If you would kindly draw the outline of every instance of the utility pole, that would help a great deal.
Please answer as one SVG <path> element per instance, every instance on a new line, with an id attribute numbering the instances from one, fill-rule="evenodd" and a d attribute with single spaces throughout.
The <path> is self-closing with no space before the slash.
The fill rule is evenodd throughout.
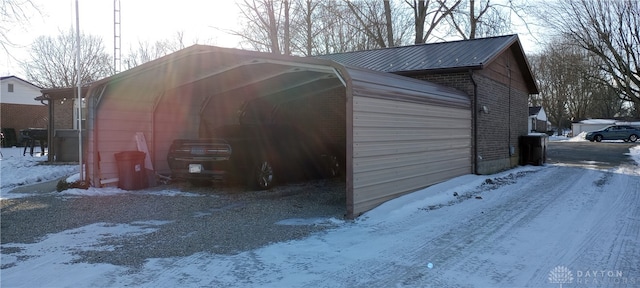
<path id="1" fill-rule="evenodd" d="M 79 17 L 79 13 L 78 0 L 75 1 L 76 7 L 76 60 L 77 92 L 77 98 L 78 120 L 77 118 L 78 124 L 77 126 L 78 130 L 79 163 L 80 171 L 80 182 L 84 181 L 83 153 L 82 138 L 82 104 L 81 81 L 81 71 L 80 58 L 81 50 L 80 38 Z"/>
<path id="2" fill-rule="evenodd" d="M 114 0 L 114 72 L 117 73 L 121 72 L 121 16 L 120 12 L 121 8 L 120 4 L 120 0 Z"/>

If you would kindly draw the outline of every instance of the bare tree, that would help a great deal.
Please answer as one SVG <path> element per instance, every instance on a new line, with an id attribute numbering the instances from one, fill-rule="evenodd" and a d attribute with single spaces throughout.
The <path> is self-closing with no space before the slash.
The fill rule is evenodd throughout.
<path id="1" fill-rule="evenodd" d="M 284 49 L 284 54 L 287 55 L 291 55 L 291 50 L 290 45 L 291 41 L 290 22 L 290 1 L 288 0 L 282 0 L 284 8 L 283 7 L 284 13 L 284 23 L 283 27 L 284 33 L 283 31 L 284 37 L 283 41 Z"/>
<path id="2" fill-rule="evenodd" d="M 395 42 L 393 30 L 393 25 L 391 8 L 390 1 L 388 0 L 384 0 L 384 13 L 386 22 L 387 42 L 391 48 L 392 46 L 393 48 Z"/>
<path id="3" fill-rule="evenodd" d="M 292 45 L 294 45 L 294 49 L 296 49 L 303 52 L 305 56 L 310 56 L 313 54 L 314 46 L 314 39 L 317 35 L 317 29 L 315 28 L 314 21 L 319 5 L 319 1 L 305 0 L 298 0 L 296 3 L 299 8 L 299 12 L 298 22 L 294 24 L 299 28 L 294 30 L 300 30 L 299 37 L 292 37 Z"/>
<path id="4" fill-rule="evenodd" d="M 602 60 L 598 68 L 605 72 L 604 77 L 593 79 L 614 88 L 623 100 L 631 102 L 635 107 L 636 117 L 640 117 L 640 75 L 638 69 L 640 65 L 640 2 L 633 0 L 602 1 L 592 0 L 568 0 L 550 3 L 553 13 L 538 12 L 540 18 L 565 37 Z"/>
<path id="5" fill-rule="evenodd" d="M 5 52 L 9 53 L 9 48 L 15 45 L 8 37 L 9 32 L 13 29 L 17 29 L 21 26 L 28 23 L 32 12 L 40 13 L 37 7 L 31 0 L 0 0 L 0 45 Z"/>
<path id="6" fill-rule="evenodd" d="M 456 0 L 452 3 L 447 3 L 447 0 L 421 0 L 415 1 L 405 0 L 406 3 L 412 8 L 414 16 L 415 34 L 415 44 L 426 43 L 432 34 L 439 26 L 442 21 L 454 11 L 455 11 L 463 0 Z M 425 30 L 426 21 L 429 16 L 429 21 L 427 29 Z"/>
<path id="7" fill-rule="evenodd" d="M 408 42 L 406 36 L 411 32 L 411 26 L 406 15 L 406 9 L 397 8 L 391 5 L 390 1 L 384 0 L 381 7 L 380 2 L 361 0 L 343 0 L 344 4 L 349 8 L 350 14 L 335 15 L 338 17 L 353 17 L 355 21 L 346 23 L 361 31 L 367 38 L 375 44 L 375 48 L 379 48 L 392 47 L 402 45 Z"/>
<path id="8" fill-rule="evenodd" d="M 592 83 L 596 84 L 592 91 L 591 107 L 588 107 L 587 114 L 589 118 L 611 119 L 615 117 L 627 117 L 631 114 L 625 105 L 626 101 L 619 98 L 617 92 L 609 86 L 600 83 L 592 82 Z"/>
<path id="9" fill-rule="evenodd" d="M 510 13 L 514 13 L 519 19 L 525 20 L 522 15 L 527 7 L 520 0 L 510 0 L 505 2 L 501 2 L 489 0 L 465 0 L 461 3 L 455 1 L 450 4 L 445 1 L 441 1 L 446 11 L 450 11 L 446 19 L 453 33 L 465 39 L 473 39 L 481 37 L 500 35 L 505 33 L 511 30 L 511 20 Z"/>
<path id="10" fill-rule="evenodd" d="M 362 30 L 354 21 L 354 17 L 349 17 L 350 13 L 350 9 L 340 0 L 332 0 L 328 1 L 324 1 L 318 12 L 318 17 L 314 18 L 314 22 L 318 27 L 317 32 L 314 36 L 314 41 L 316 49 L 316 54 L 321 54 L 338 53 L 368 49 L 380 47 L 372 43 L 372 42 Z"/>
<path id="11" fill-rule="evenodd" d="M 382 17 L 382 13 L 379 2 L 367 1 L 344 1 L 351 13 L 346 17 L 353 16 L 358 21 L 350 25 L 356 25 L 353 27 L 359 28 L 366 34 L 368 38 L 376 42 L 379 47 L 387 47 L 383 31 L 387 26 L 381 21 Z M 342 15 L 340 16 L 344 17 L 347 15 Z"/>
<path id="12" fill-rule="evenodd" d="M 244 44 L 254 50 L 281 54 L 302 55 L 308 56 L 322 54 L 387 47 L 389 37 L 394 37 L 393 44 L 403 43 L 409 29 L 402 29 L 408 25 L 387 24 L 383 6 L 384 2 L 332 0 L 321 1 L 305 0 L 282 1 L 266 0 L 246 0 L 238 5 L 242 9 L 241 15 L 246 21 L 244 27 L 237 31 L 230 31 L 230 34 L 238 36 L 244 40 Z M 396 3 L 388 3 L 388 15 L 395 21 L 403 11 L 397 8 Z M 387 27 L 397 27 L 397 29 L 388 34 Z M 354 16 L 353 12 L 357 10 L 358 14 Z"/>
<path id="13" fill-rule="evenodd" d="M 540 105 L 544 107 L 552 123 L 558 127 L 563 127 L 568 119 L 575 121 L 591 118 L 620 116 L 624 113 L 623 104 L 619 99 L 612 99 L 611 90 L 605 85 L 592 79 L 602 77 L 602 71 L 598 69 L 600 60 L 587 51 L 574 45 L 565 39 L 550 42 L 541 53 L 531 58 L 532 68 L 540 88 L 540 94 L 533 96 L 531 100 L 532 104 L 536 106 Z"/>
<path id="14" fill-rule="evenodd" d="M 186 47 L 183 30 L 175 33 L 175 38 L 172 39 L 160 40 L 152 44 L 148 42 L 139 42 L 137 48 L 132 48 L 128 55 L 123 59 L 124 63 L 123 67 L 126 69 L 130 69 L 174 52 Z M 198 43 L 196 39 L 194 43 Z"/>
<path id="15" fill-rule="evenodd" d="M 535 55 L 530 58 L 532 65 L 532 71 L 540 89 L 540 93 L 536 95 L 532 95 L 532 99 L 530 99 L 532 106 L 543 106 L 551 124 L 559 128 L 563 128 L 564 121 L 568 119 L 567 112 L 567 93 L 561 79 L 563 71 L 557 64 L 560 57 L 556 51 L 548 48 L 546 51 L 539 55 Z"/>
<path id="16" fill-rule="evenodd" d="M 21 63 L 28 79 L 33 83 L 41 87 L 48 88 L 57 88 L 72 87 L 77 84 L 77 73 L 80 73 L 80 79 L 83 84 L 92 82 L 108 76 L 113 72 L 111 56 L 104 51 L 104 46 L 101 38 L 95 36 L 83 34 L 80 35 L 81 47 L 81 56 L 80 71 L 78 72 L 75 67 L 76 35 L 71 28 L 69 31 L 60 33 L 57 37 L 45 36 L 38 37 L 31 46 L 30 57 L 30 61 Z"/>
<path id="17" fill-rule="evenodd" d="M 286 50 L 288 49 L 290 42 L 289 36 L 290 36 L 289 26 L 290 4 L 288 0 L 281 1 L 273 0 L 246 0 L 237 4 L 241 11 L 242 15 L 246 20 L 245 26 L 242 31 L 231 31 L 231 34 L 241 37 L 245 43 L 247 43 L 255 50 L 268 52 L 276 54 L 282 54 L 281 47 L 285 46 Z M 286 53 L 292 53 L 289 51 L 284 51 Z"/>

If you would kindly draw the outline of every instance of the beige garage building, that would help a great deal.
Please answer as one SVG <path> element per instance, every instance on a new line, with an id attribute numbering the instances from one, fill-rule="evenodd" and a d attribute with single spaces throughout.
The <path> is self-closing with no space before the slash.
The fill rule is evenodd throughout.
<path id="1" fill-rule="evenodd" d="M 285 120 L 316 127 L 326 140 L 344 147 L 346 170 L 346 216 L 353 218 L 385 201 L 430 185 L 472 172 L 471 110 L 469 97 L 458 90 L 406 77 L 345 66 L 329 60 L 293 57 L 208 46 L 196 45 L 92 84 L 88 93 L 87 144 L 86 151 L 87 175 L 93 186 L 112 185 L 118 176 L 114 153 L 138 149 L 135 135 L 144 135 L 148 149 L 147 169 L 151 167 L 159 174 L 170 174 L 166 156 L 172 141 L 177 138 L 195 138 L 213 126 L 234 123 L 239 108 L 245 101 L 259 97 L 276 102 L 290 112 Z"/>

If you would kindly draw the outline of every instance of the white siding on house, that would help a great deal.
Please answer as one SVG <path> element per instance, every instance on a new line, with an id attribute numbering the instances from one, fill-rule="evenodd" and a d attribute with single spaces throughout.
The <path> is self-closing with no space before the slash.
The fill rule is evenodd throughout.
<path id="1" fill-rule="evenodd" d="M 18 78 L 14 77 L 9 77 L 1 80 L 0 103 L 14 104 L 31 105 L 37 105 L 39 106 L 44 105 L 39 101 L 33 99 L 41 95 L 40 88 L 37 87 L 29 83 L 25 82 Z M 9 92 L 9 87 L 11 83 L 13 86 L 13 92 Z"/>

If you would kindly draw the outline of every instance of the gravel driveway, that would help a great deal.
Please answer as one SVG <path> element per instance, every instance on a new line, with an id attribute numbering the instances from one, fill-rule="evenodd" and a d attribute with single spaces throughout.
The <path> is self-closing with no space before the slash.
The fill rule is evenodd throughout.
<path id="1" fill-rule="evenodd" d="M 162 258 L 186 256 L 201 252 L 232 254 L 266 245 L 270 243 L 298 239 L 331 227 L 336 223 L 333 218 L 340 220 L 344 218 L 345 208 L 345 183 L 338 180 L 318 180 L 309 182 L 280 186 L 268 191 L 247 191 L 241 187 L 194 187 L 184 183 L 171 184 L 114 196 L 62 196 L 54 192 L 36 196 L 1 201 L 1 243 L 33 243 L 50 233 L 55 233 L 96 223 L 117 224 L 159 221 L 163 223 L 155 232 L 137 236 L 108 238 L 107 242 L 101 244 L 115 247 L 109 251 L 78 252 L 81 262 L 96 263 L 108 263 L 138 268 L 149 258 Z M 152 193 L 165 190 L 182 191 L 177 197 Z M 6 247 L 1 253 L 5 255 L 18 252 Z"/>

